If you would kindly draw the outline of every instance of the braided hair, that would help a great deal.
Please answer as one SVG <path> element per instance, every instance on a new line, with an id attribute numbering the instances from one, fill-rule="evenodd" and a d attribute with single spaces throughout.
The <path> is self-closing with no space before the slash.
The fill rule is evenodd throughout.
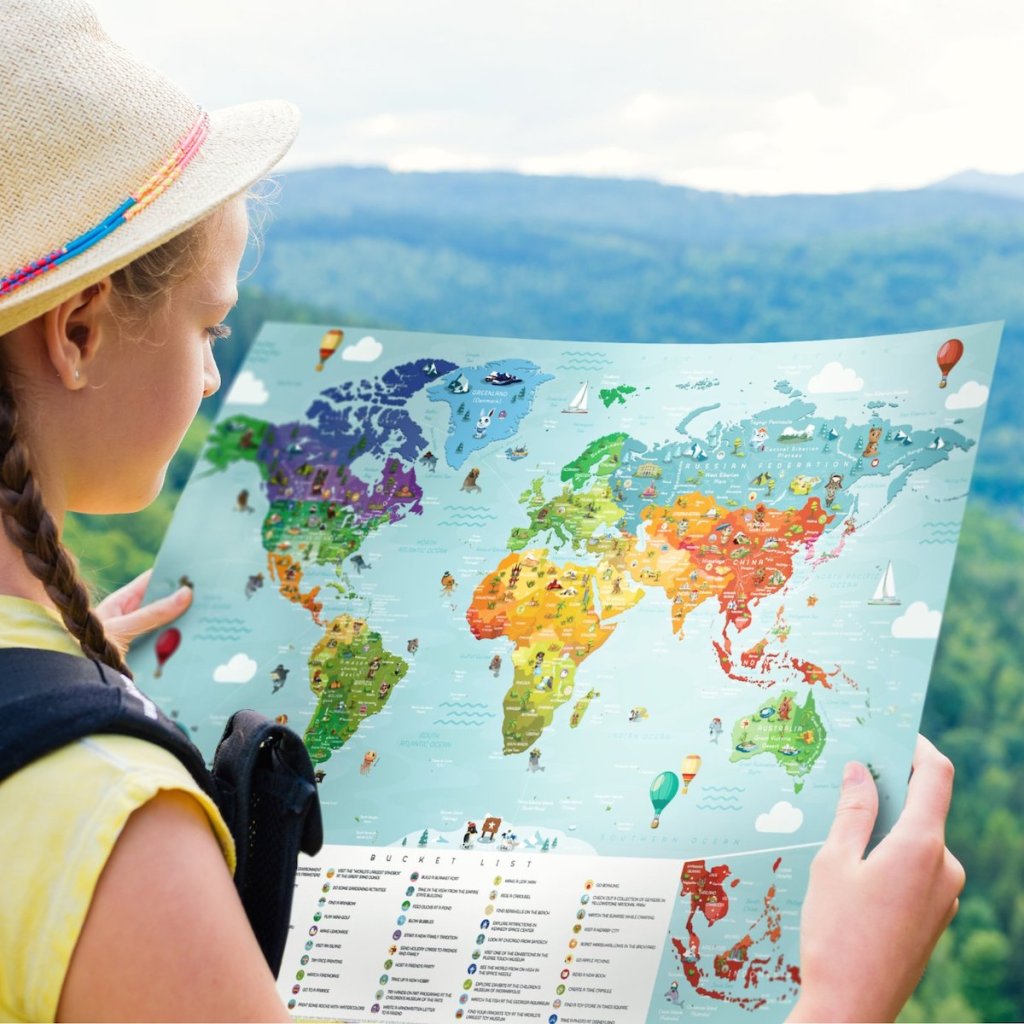
<path id="1" fill-rule="evenodd" d="M 42 492 L 32 472 L 30 452 L 18 432 L 18 406 L 3 363 L 0 358 L 0 519 L 8 539 L 22 552 L 26 566 L 41 583 L 59 611 L 67 630 L 76 638 L 86 656 L 99 661 L 130 677 L 123 650 L 106 634 L 102 623 L 91 608 L 91 593 L 79 574 L 75 560 L 63 543 L 56 523 L 44 504 Z M 143 322 L 147 310 L 167 296 L 175 285 L 189 276 L 199 264 L 205 238 L 202 222 L 140 257 L 111 276 L 124 321 L 129 325 Z"/>
<path id="2" fill-rule="evenodd" d="M 91 609 L 90 594 L 79 574 L 74 560 L 61 541 L 55 521 L 45 507 L 40 489 L 31 470 L 28 450 L 18 435 L 18 413 L 13 394 L 0 373 L 0 518 L 7 536 L 22 553 L 26 564 L 32 573 L 44 586 L 47 594 L 57 607 L 68 630 L 79 642 L 86 656 L 100 661 L 125 674 L 130 675 L 121 650 L 107 636 L 101 622 Z"/>

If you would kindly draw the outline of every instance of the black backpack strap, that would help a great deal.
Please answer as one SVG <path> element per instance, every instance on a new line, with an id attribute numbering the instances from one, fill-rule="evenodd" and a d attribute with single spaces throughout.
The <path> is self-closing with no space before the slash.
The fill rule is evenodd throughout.
<path id="1" fill-rule="evenodd" d="M 48 753 L 86 736 L 103 733 L 126 735 L 153 742 L 175 755 L 185 766 L 200 787 L 216 801 L 217 795 L 202 755 L 181 729 L 125 676 L 102 663 L 74 655 L 29 648 L 0 649 L 0 781 Z"/>
<path id="2" fill-rule="evenodd" d="M 313 767 L 302 740 L 292 731 L 252 711 L 239 711 L 230 719 L 216 753 L 212 774 L 189 737 L 126 677 L 99 662 L 62 653 L 20 648 L 0 650 L 0 781 L 51 751 L 92 734 L 122 734 L 153 742 L 175 755 L 220 809 L 235 842 L 237 861 L 235 884 L 259 945 L 275 976 L 279 970 L 288 930 L 298 853 L 317 854 L 323 843 L 323 826 Z"/>
<path id="3" fill-rule="evenodd" d="M 221 809 L 235 838 L 237 859 L 236 884 L 254 932 L 272 972 L 277 976 L 287 939 L 298 852 L 315 855 L 323 844 L 323 824 L 313 767 L 304 743 L 293 731 L 251 710 L 237 711 L 229 721 L 214 758 L 213 774 L 221 799 Z"/>

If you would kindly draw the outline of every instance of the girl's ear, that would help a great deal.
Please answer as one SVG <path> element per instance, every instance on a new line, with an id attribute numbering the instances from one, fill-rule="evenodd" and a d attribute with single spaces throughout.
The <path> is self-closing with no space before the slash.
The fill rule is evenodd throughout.
<path id="1" fill-rule="evenodd" d="M 100 347 L 110 340 L 106 337 L 110 330 L 109 304 L 112 293 L 112 282 L 109 276 L 74 294 L 46 313 L 41 318 L 47 355 L 58 376 L 69 390 L 78 390 L 86 385 L 87 373 Z"/>

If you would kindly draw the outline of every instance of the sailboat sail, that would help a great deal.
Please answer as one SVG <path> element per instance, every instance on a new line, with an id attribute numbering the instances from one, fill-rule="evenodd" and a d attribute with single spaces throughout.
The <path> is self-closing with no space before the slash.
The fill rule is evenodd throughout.
<path id="1" fill-rule="evenodd" d="M 588 382 L 583 382 L 582 386 L 569 404 L 563 411 L 566 413 L 588 413 L 587 401 L 589 386 Z"/>
<path id="2" fill-rule="evenodd" d="M 899 605 L 900 603 L 896 593 L 892 563 L 889 561 L 872 597 L 868 603 L 874 605 Z"/>

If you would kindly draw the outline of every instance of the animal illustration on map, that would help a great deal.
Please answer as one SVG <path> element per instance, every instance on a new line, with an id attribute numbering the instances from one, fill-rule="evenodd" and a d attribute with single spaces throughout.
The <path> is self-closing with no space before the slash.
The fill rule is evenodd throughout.
<path id="1" fill-rule="evenodd" d="M 717 744 L 719 738 L 723 731 L 722 721 L 720 717 L 713 717 L 709 725 L 709 735 L 712 742 Z"/>
<path id="2" fill-rule="evenodd" d="M 441 578 L 441 586 L 444 593 L 451 594 L 458 585 L 454 577 L 450 571 L 445 571 Z"/>
<path id="3" fill-rule="evenodd" d="M 635 722 L 648 718 L 648 712 L 646 708 L 647 707 L 637 706 L 631 709 L 629 713 L 628 720 L 631 722 Z"/>
<path id="4" fill-rule="evenodd" d="M 465 850 L 471 848 L 473 844 L 473 837 L 478 834 L 476 823 L 472 821 L 468 821 L 466 826 L 466 830 L 462 842 L 462 846 Z"/>
<path id="5" fill-rule="evenodd" d="M 378 762 L 378 756 L 376 752 L 370 749 L 363 757 L 360 767 L 360 774 L 367 775 L 373 767 Z"/>
<path id="6" fill-rule="evenodd" d="M 368 563 L 365 560 L 360 554 L 356 554 L 351 557 L 351 562 L 359 574 L 365 569 L 369 569 L 373 567 Z"/>
<path id="7" fill-rule="evenodd" d="M 501 656 L 496 654 L 492 658 L 489 665 L 489 669 L 496 678 L 497 678 L 501 670 L 502 662 Z"/>
<path id="8" fill-rule="evenodd" d="M 862 453 L 863 457 L 871 457 L 878 454 L 878 444 L 883 432 L 881 427 L 871 427 L 868 432 L 869 438 L 868 442 Z"/>
<path id="9" fill-rule="evenodd" d="M 418 650 L 419 646 L 419 642 L 418 638 L 413 638 L 407 641 L 407 652 L 411 654 L 415 654 Z"/>
<path id="10" fill-rule="evenodd" d="M 250 513 L 254 512 L 253 507 L 249 505 L 249 493 L 248 489 L 243 489 L 238 492 L 236 499 L 236 511 L 242 511 Z"/>
<path id="11" fill-rule="evenodd" d="M 788 721 L 792 712 L 792 707 L 793 703 L 791 697 L 785 696 L 781 701 L 778 707 L 778 718 L 782 721 Z"/>
<path id="12" fill-rule="evenodd" d="M 315 495 L 324 496 L 324 486 L 326 482 L 328 474 L 328 469 L 321 468 L 317 470 L 311 486 L 311 493 Z"/>
<path id="13" fill-rule="evenodd" d="M 843 485 L 843 474 L 833 473 L 829 478 L 825 490 L 827 500 L 830 505 L 832 503 L 838 490 L 842 489 Z"/>
<path id="14" fill-rule="evenodd" d="M 436 472 L 436 466 L 439 459 L 429 450 L 420 457 L 420 461 L 426 465 L 431 472 Z"/>
<path id="15" fill-rule="evenodd" d="M 540 765 L 540 760 L 542 752 L 539 748 L 533 748 L 529 753 L 527 770 L 533 772 L 546 770 L 543 766 Z"/>
<path id="16" fill-rule="evenodd" d="M 462 485 L 461 490 L 467 492 L 480 492 L 481 490 L 477 482 L 480 472 L 479 468 L 475 467 L 470 469 Z"/>
<path id="17" fill-rule="evenodd" d="M 491 424 L 491 420 L 494 415 L 495 410 L 491 409 L 489 412 L 480 414 L 477 421 L 475 431 L 473 437 L 479 439 L 484 437 Z"/>
<path id="18" fill-rule="evenodd" d="M 270 673 L 270 677 L 273 684 L 273 688 L 272 693 L 275 693 L 282 688 L 289 674 L 290 670 L 284 667 L 280 662 Z"/>

